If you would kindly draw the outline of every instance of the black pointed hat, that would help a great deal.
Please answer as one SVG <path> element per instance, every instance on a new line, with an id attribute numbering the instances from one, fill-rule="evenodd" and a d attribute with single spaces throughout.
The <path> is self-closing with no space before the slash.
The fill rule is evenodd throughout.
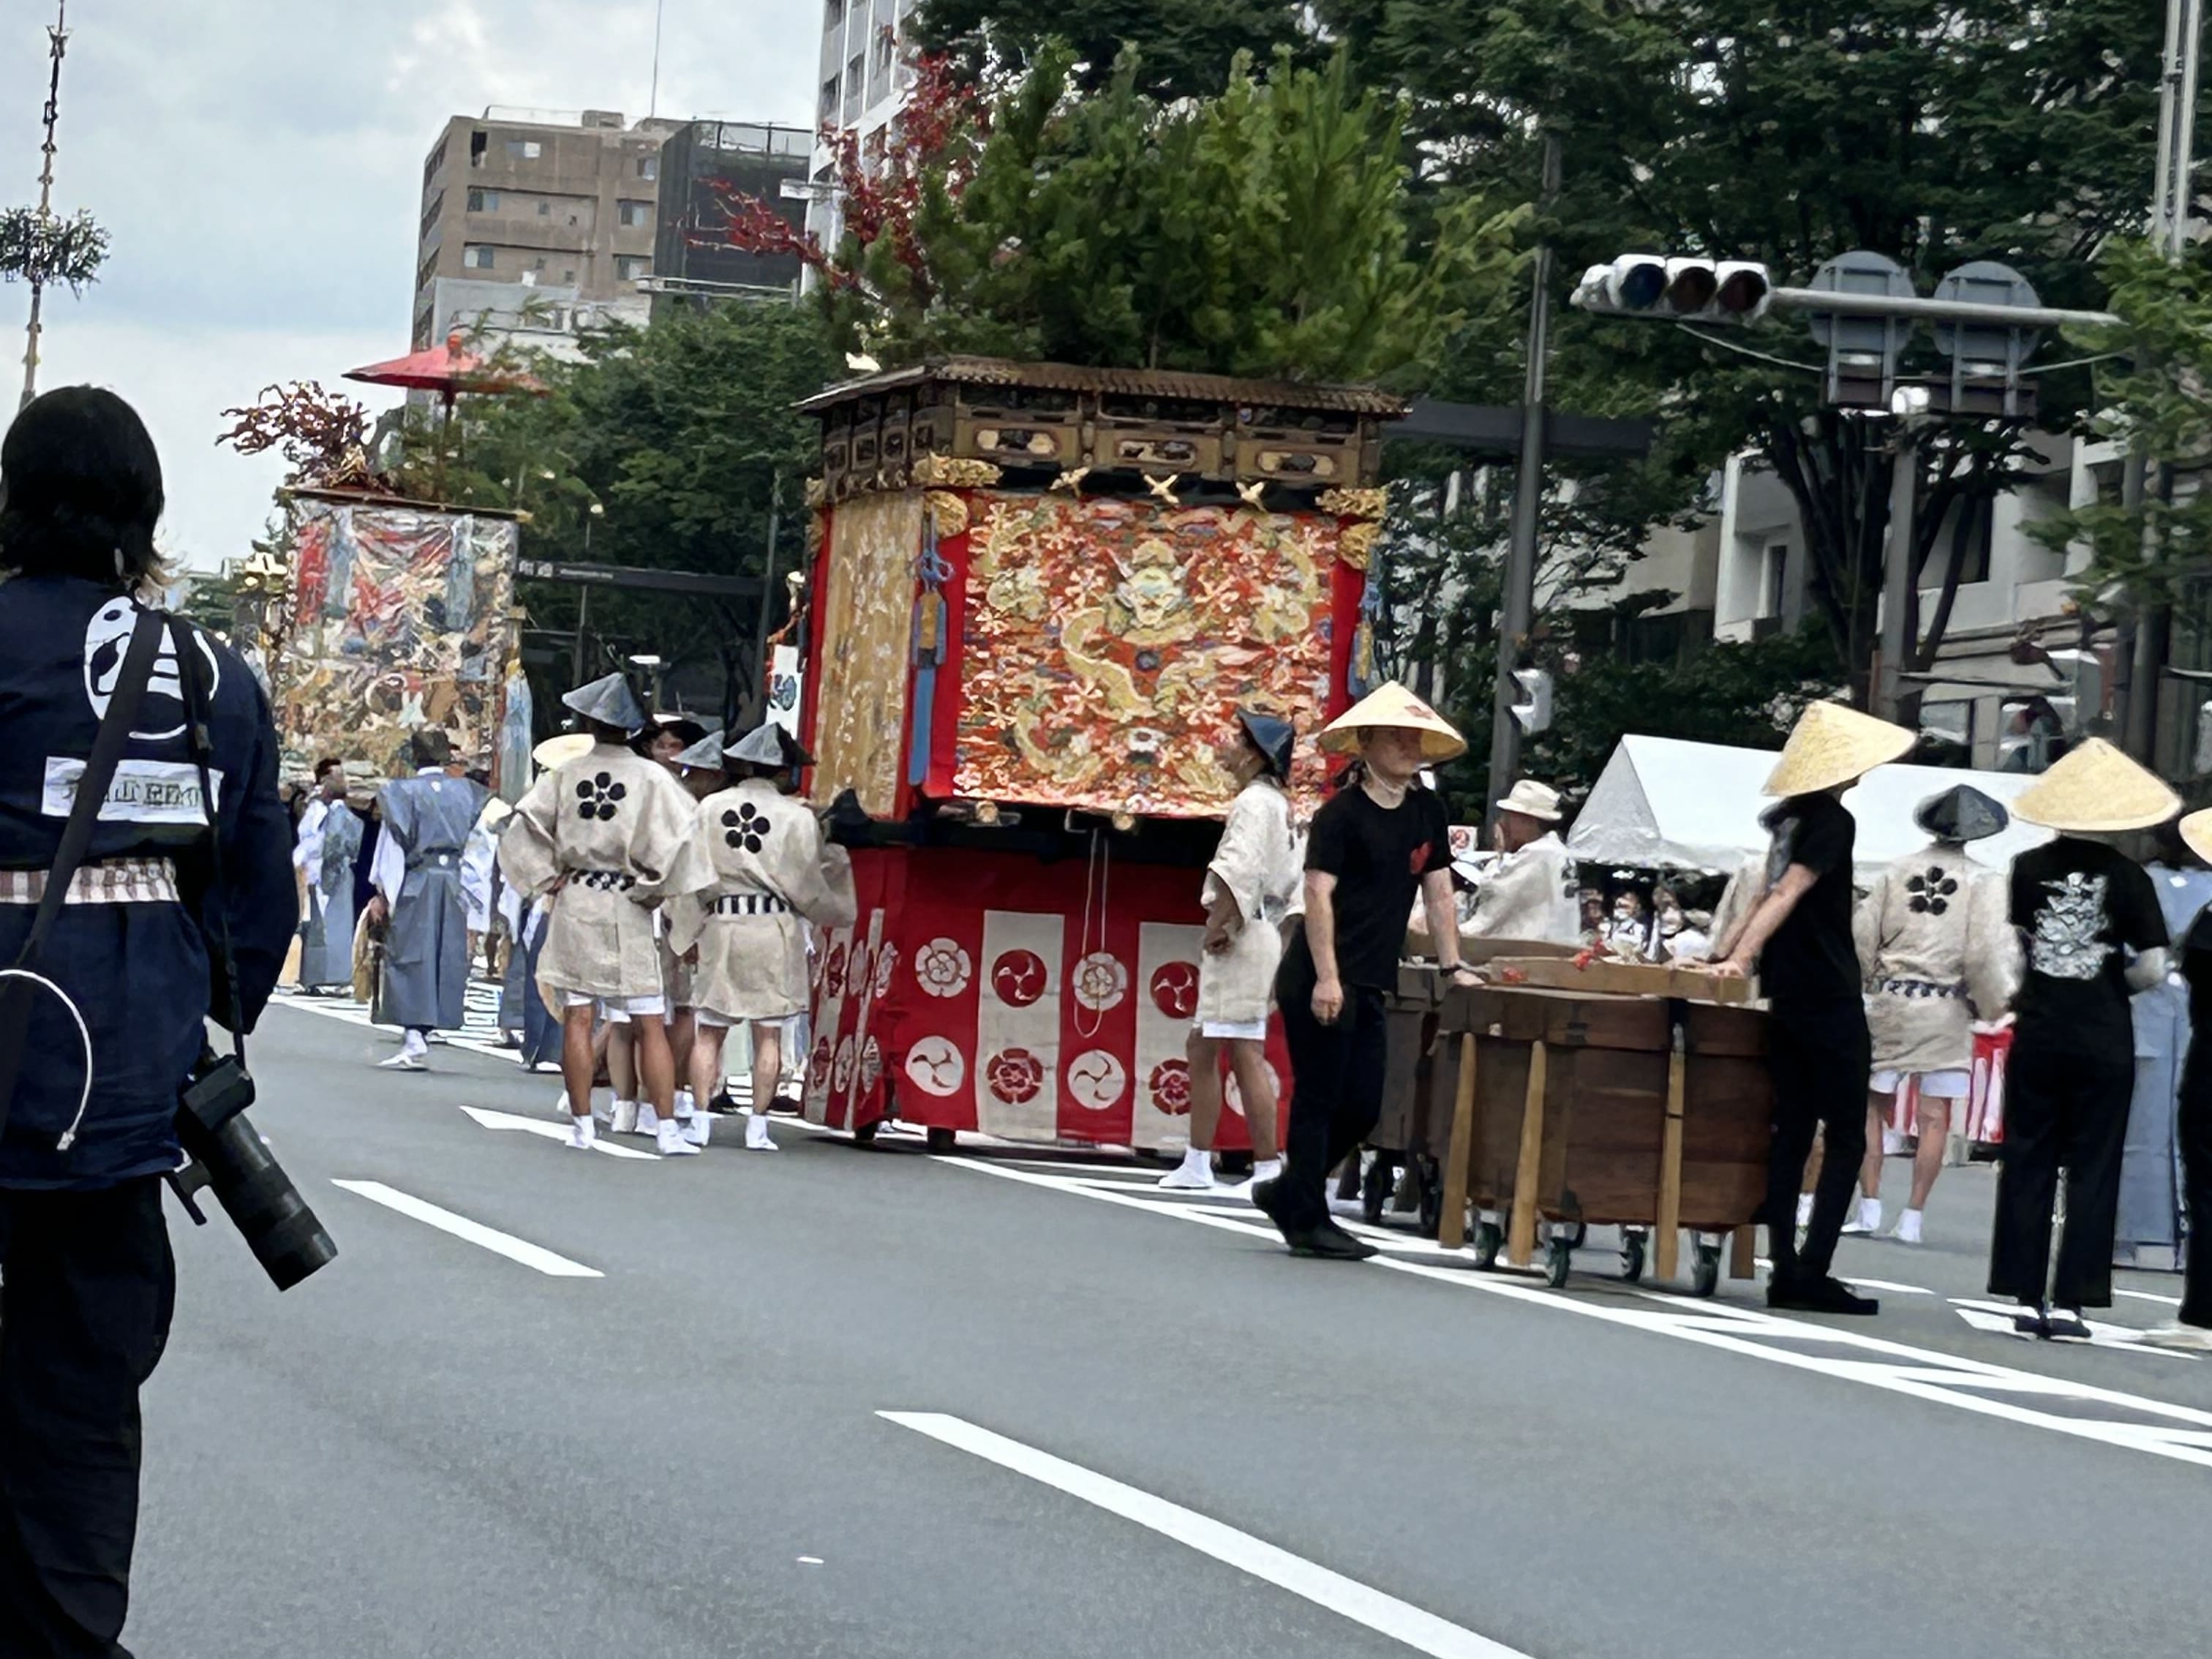
<path id="1" fill-rule="evenodd" d="M 720 771 L 724 769 L 723 733 L 719 730 L 708 733 L 690 745 L 675 757 L 675 765 L 689 770 Z"/>
<path id="2" fill-rule="evenodd" d="M 758 766 L 775 770 L 793 769 L 812 764 L 813 758 L 783 726 L 770 721 L 763 724 L 727 746 L 724 751 L 732 762 Z"/>
<path id="3" fill-rule="evenodd" d="M 1939 841 L 1960 844 L 2000 835 L 2009 826 L 2010 817 L 2003 805 L 1970 786 L 1960 785 L 1921 802 L 1915 812 L 1915 822 L 1924 831 Z"/>
<path id="4" fill-rule="evenodd" d="M 623 674 L 617 672 L 571 691 L 562 698 L 563 705 L 584 719 L 634 737 L 645 729 L 651 721 Z"/>
<path id="5" fill-rule="evenodd" d="M 1289 781 L 1296 746 L 1296 730 L 1291 722 L 1252 708 L 1239 709 L 1237 719 L 1247 736 L 1266 760 L 1269 769 L 1279 781 Z"/>

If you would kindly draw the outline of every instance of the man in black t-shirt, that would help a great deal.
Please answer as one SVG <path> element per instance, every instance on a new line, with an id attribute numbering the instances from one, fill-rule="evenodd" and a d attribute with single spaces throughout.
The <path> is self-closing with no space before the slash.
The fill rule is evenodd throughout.
<path id="1" fill-rule="evenodd" d="M 1416 896 L 1424 902 L 1442 967 L 1469 983 L 1473 976 L 1460 963 L 1447 814 L 1440 799 L 1415 783 L 1419 769 L 1455 757 L 1466 746 L 1446 723 L 1401 688 L 1390 684 L 1361 703 L 1323 733 L 1322 746 L 1340 753 L 1356 747 L 1363 775 L 1321 809 L 1309 831 L 1304 927 L 1288 945 L 1275 990 L 1292 1065 L 1292 1093 L 1281 1177 L 1255 1184 L 1251 1196 L 1297 1254 L 1355 1261 L 1375 1253 L 1331 1220 L 1325 1195 L 1327 1172 L 1362 1145 L 1379 1117 L 1386 1054 L 1383 996 L 1393 988 Z"/>
<path id="2" fill-rule="evenodd" d="M 2163 978 L 2170 940 L 2154 888 L 2141 867 L 2112 847 L 2087 837 L 2154 827 L 2178 812 L 2179 799 L 2156 778 L 2103 741 L 2093 738 L 2064 758 L 2014 804 L 2016 817 L 2062 831 L 2058 839 L 2016 858 L 2010 878 L 2010 919 L 2024 937 L 2027 970 L 2014 1003 L 2017 1025 L 2007 1070 L 2006 1120 L 1990 1276 L 1990 1293 L 2017 1299 L 2027 1310 L 2015 1323 L 2023 1334 L 2086 1340 L 2091 1335 L 2081 1310 L 2111 1306 L 2111 1272 L 2124 1146 L 2135 1083 L 2131 994 Z M 2067 1215 L 2053 1279 L 2050 1278 L 2056 1186 L 2062 1164 L 2066 1171 Z"/>
<path id="3" fill-rule="evenodd" d="M 1829 1271 L 1865 1149 L 1865 1089 L 1872 1057 L 1852 928 L 1856 824 L 1839 798 L 1859 776 L 1910 751 L 1913 733 L 1834 704 L 1817 703 L 1806 709 L 1766 786 L 1766 794 L 1784 797 L 1763 820 L 1771 835 L 1765 895 L 1734 933 L 1716 947 L 1717 972 L 1744 975 L 1758 971 L 1771 1008 L 1766 1036 L 1775 1093 L 1767 1193 L 1762 1212 L 1769 1234 L 1771 1308 L 1872 1316 L 1880 1305 L 1832 1279 Z M 1797 1197 L 1816 1131 L 1825 1133 L 1824 1158 L 1806 1238 L 1800 1246 L 1795 1227 Z"/>

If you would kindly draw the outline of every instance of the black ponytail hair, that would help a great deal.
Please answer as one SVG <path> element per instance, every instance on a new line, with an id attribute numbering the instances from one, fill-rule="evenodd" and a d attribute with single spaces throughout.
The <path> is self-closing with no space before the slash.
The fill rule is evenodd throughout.
<path id="1" fill-rule="evenodd" d="M 0 571 L 20 574 L 58 574 L 81 577 L 124 592 L 161 584 L 167 575 L 153 540 L 165 503 L 161 468 L 150 435 L 136 411 L 124 399 L 104 389 L 79 385 L 40 396 L 18 415 L 0 446 Z"/>

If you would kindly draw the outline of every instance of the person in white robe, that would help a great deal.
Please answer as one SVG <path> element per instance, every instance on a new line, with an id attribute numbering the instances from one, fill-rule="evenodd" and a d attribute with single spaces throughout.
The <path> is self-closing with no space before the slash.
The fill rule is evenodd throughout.
<path id="1" fill-rule="evenodd" d="M 1234 733 L 1224 745 L 1220 762 L 1240 785 L 1200 890 L 1206 917 L 1194 1019 L 1186 1043 L 1191 1094 L 1190 1137 L 1182 1164 L 1158 1183 L 1176 1190 L 1208 1190 L 1213 1186 L 1212 1152 L 1224 1103 L 1220 1060 L 1225 1045 L 1252 1143 L 1255 1182 L 1273 1180 L 1281 1172 L 1276 1091 L 1264 1056 L 1273 984 L 1285 948 L 1284 924 L 1303 885 L 1303 851 L 1286 787 L 1297 740 L 1291 723 L 1254 709 L 1239 710 Z"/>
<path id="2" fill-rule="evenodd" d="M 1942 1167 L 1954 1110 L 1971 1091 L 1975 1024 L 2003 1018 L 2017 985 L 2021 953 L 2008 917 L 2008 892 L 2004 872 L 1974 863 L 1965 851 L 1968 842 L 2001 834 L 2010 822 L 2004 806 L 1975 789 L 1961 785 L 1920 803 L 1914 817 L 1933 844 L 1892 862 L 1875 875 L 1854 911 L 1855 945 L 1867 994 L 1874 1067 L 1869 1081 L 1868 1145 L 1861 1176 L 1862 1200 L 1844 1232 L 1866 1235 L 1881 1230 L 1883 1133 L 1890 1122 L 1896 1093 L 1910 1078 L 1917 1084 L 1917 1144 L 1909 1203 L 1899 1215 L 1893 1237 L 1904 1243 L 1921 1243 L 1923 1210 Z"/>
<path id="3" fill-rule="evenodd" d="M 1583 929 L 1576 866 L 1558 831 L 1563 817 L 1559 793 L 1538 781 L 1522 778 L 1496 805 L 1498 815 L 1493 840 L 1503 855 L 1480 873 L 1471 919 L 1463 932 L 1480 939 L 1541 941 L 1567 945 L 1582 941 Z"/>
<path id="4" fill-rule="evenodd" d="M 724 768 L 733 784 L 699 802 L 693 824 L 699 861 L 710 869 L 710 879 L 670 905 L 670 941 L 678 955 L 691 959 L 696 1029 L 692 1059 L 692 1090 L 708 1099 L 722 1077 L 724 1044 L 730 1030 L 748 1027 L 752 1048 L 752 1090 L 744 1142 L 748 1151 L 775 1151 L 768 1124 L 781 1069 L 783 1023 L 806 1007 L 809 988 L 805 924 L 830 928 L 851 926 L 858 913 L 848 854 L 828 842 L 811 809 L 781 787 L 811 760 L 781 726 L 766 723 L 724 750 Z M 709 1118 L 703 1111 L 694 1117 L 694 1129 L 703 1138 Z"/>
<path id="5" fill-rule="evenodd" d="M 401 1053 L 381 1063 L 385 1069 L 418 1073 L 428 1069 L 428 1038 L 433 1030 L 456 1030 L 465 1024 L 470 955 L 459 867 L 462 854 L 489 792 L 472 781 L 452 775 L 451 738 L 441 727 L 424 726 L 410 739 L 416 773 L 386 784 L 380 796 L 382 826 L 372 868 L 372 920 L 386 927 L 380 1011 L 383 1021 L 403 1028 Z"/>
<path id="6" fill-rule="evenodd" d="M 594 1022 L 599 1006 L 625 1013 L 635 1030 L 643 1127 L 647 1109 L 657 1148 L 664 1157 L 697 1153 L 675 1121 L 673 1061 L 665 1027 L 667 1004 L 653 913 L 657 906 L 696 890 L 709 878 L 693 835 L 695 805 L 668 770 L 629 746 L 648 719 L 622 675 L 615 674 L 572 692 L 563 700 L 594 739 L 591 750 L 537 781 L 499 841 L 499 860 L 507 878 L 526 895 L 555 896 L 538 969 L 562 1006 L 563 1072 L 571 1115 L 570 1146 L 588 1151 L 597 1139 L 592 1110 Z"/>

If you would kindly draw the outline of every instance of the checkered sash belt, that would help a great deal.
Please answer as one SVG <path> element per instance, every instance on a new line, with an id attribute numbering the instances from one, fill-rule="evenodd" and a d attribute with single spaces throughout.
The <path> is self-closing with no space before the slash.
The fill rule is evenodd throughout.
<path id="1" fill-rule="evenodd" d="M 583 871 L 576 873 L 574 878 L 577 884 L 594 890 L 629 892 L 639 886 L 639 879 L 635 876 L 625 872 L 607 871 Z"/>
<path id="2" fill-rule="evenodd" d="M 175 866 L 167 859 L 139 859 L 82 866 L 72 877 L 64 902 L 67 904 L 173 903 L 179 901 Z M 0 870 L 0 904 L 37 906 L 47 891 L 48 872 L 43 870 Z"/>
<path id="3" fill-rule="evenodd" d="M 748 893 L 723 896 L 714 900 L 708 907 L 709 913 L 719 915 L 739 915 L 752 916 L 785 914 L 790 911 L 791 906 L 781 899 L 768 894 Z"/>
<path id="4" fill-rule="evenodd" d="M 1959 999 L 1966 996 L 1966 987 L 1962 983 L 1943 983 L 1916 979 L 1893 978 L 1881 981 L 1879 988 L 1882 994 L 1909 999 Z"/>

